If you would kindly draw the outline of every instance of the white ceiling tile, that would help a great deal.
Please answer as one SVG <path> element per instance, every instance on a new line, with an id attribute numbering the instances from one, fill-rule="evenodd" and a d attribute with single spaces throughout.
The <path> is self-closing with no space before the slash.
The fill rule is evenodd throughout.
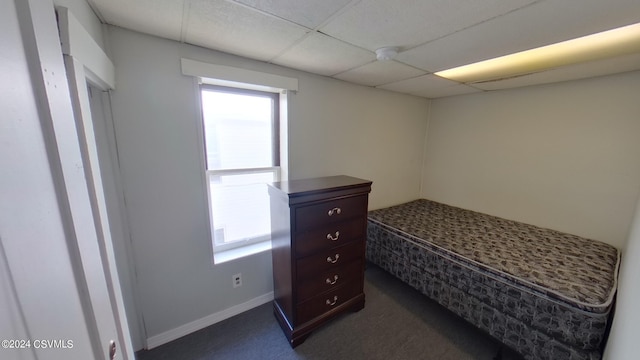
<path id="1" fill-rule="evenodd" d="M 455 95 L 466 94 L 483 91 L 478 89 L 439 77 L 432 74 L 428 74 L 422 76 L 376 87 L 383 89 L 420 96 L 430 98 L 436 98 Z"/>
<path id="2" fill-rule="evenodd" d="M 457 82 L 442 78 L 432 74 L 428 74 L 421 76 L 383 85 L 377 87 L 384 89 L 408 93 L 414 93 L 427 88 L 430 89 L 436 89 L 438 88 L 459 85 Z"/>
<path id="3" fill-rule="evenodd" d="M 313 33 L 272 61 L 272 63 L 323 75 L 330 76 L 361 65 L 370 62 L 375 59 L 375 55 L 370 52 L 342 42 L 322 34 L 317 33 Z"/>
<path id="4" fill-rule="evenodd" d="M 352 0 L 325 0 L 321 1 L 305 0 L 233 0 L 239 3 L 242 3 L 309 28 L 313 29 L 320 25 L 331 16 L 350 2 Z"/>
<path id="5" fill-rule="evenodd" d="M 425 97 L 433 99 L 443 97 L 461 95 L 482 92 L 482 90 L 478 89 L 462 84 L 457 85 L 434 88 L 426 88 L 416 92 L 410 94 Z"/>
<path id="6" fill-rule="evenodd" d="M 446 96 L 476 91 L 475 87 L 498 89 L 561 81 L 633 70 L 639 61 L 634 56 L 571 66 L 492 83 L 475 84 L 471 87 L 424 74 L 557 42 L 622 26 L 640 22 L 640 0 L 456 0 L 326 0 L 322 1 L 300 0 L 89 0 L 90 4 L 106 23 L 165 38 L 186 42 L 259 60 L 268 61 L 361 84 L 428 97 Z M 374 61 L 373 50 L 383 46 L 398 46 L 402 48 L 395 61 L 384 63 Z M 330 36 L 309 32 L 309 28 L 317 28 Z"/>
<path id="7" fill-rule="evenodd" d="M 640 21 L 640 0 L 613 0 L 609 1 L 591 0 L 548 0 L 521 9 L 404 52 L 398 54 L 398 60 L 430 72 L 434 72 L 554 43 L 634 23 Z"/>
<path id="8" fill-rule="evenodd" d="M 189 12 L 185 41 L 190 43 L 247 57 L 262 60 L 267 60 L 272 58 L 294 43 L 306 34 L 306 29 L 297 25 L 252 10 L 240 5 L 222 0 L 192 0 Z"/>
<path id="9" fill-rule="evenodd" d="M 541 72 L 503 80 L 471 84 L 475 87 L 487 90 L 494 90 L 512 88 L 551 83 L 562 81 L 574 80 L 598 76 L 602 76 L 631 71 L 640 70 L 640 53 L 636 53 L 611 59 L 607 59 L 566 66 Z"/>
<path id="10" fill-rule="evenodd" d="M 393 61 L 376 61 L 354 69 L 349 70 L 333 77 L 343 80 L 368 86 L 376 86 L 419 76 L 425 74 L 425 72 L 415 68 Z"/>
<path id="11" fill-rule="evenodd" d="M 390 0 L 362 0 L 319 29 L 323 32 L 358 46 L 372 50 L 385 46 L 397 46 L 401 48 L 412 47 L 454 32 L 508 12 L 533 2 L 535 0 L 485 0 L 481 1 L 473 0 L 434 0 L 430 1 L 418 0 L 406 0 L 401 2 Z"/>
<path id="12" fill-rule="evenodd" d="M 135 1 L 125 0 L 93 0 L 91 2 L 108 24 L 119 26 L 140 32 L 174 40 L 180 40 L 184 0 L 139 0 Z"/>

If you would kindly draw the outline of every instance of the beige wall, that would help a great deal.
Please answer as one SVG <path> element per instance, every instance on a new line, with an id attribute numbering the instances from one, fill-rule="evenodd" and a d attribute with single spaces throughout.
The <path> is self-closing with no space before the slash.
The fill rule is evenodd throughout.
<path id="1" fill-rule="evenodd" d="M 639 95 L 640 71 L 605 77 L 540 86 L 439 99 L 432 101 L 425 153 L 421 193 L 423 197 L 457 206 L 600 240 L 620 248 L 624 246 L 640 184 L 640 99 Z"/>
<path id="2" fill-rule="evenodd" d="M 352 85 L 326 78 L 305 74 L 300 80 L 300 93 L 293 97 L 290 112 L 289 156 L 291 178 L 300 178 L 338 174 L 348 174 L 374 181 L 368 205 L 371 209 L 389 206 L 419 198 L 420 181 L 424 142 L 426 132 L 428 103 L 426 99 Z"/>
<path id="3" fill-rule="evenodd" d="M 609 338 L 603 359 L 610 360 L 636 359 L 638 350 L 638 334 L 640 331 L 640 311 L 637 306 L 640 295 L 640 281 L 638 281 L 638 274 L 640 274 L 640 198 L 639 198 L 634 219 L 631 228 L 628 240 L 623 253 L 623 259 L 620 271 L 619 282 L 616 306 L 616 313 Z"/>
<path id="4" fill-rule="evenodd" d="M 122 185 L 127 207 L 140 305 L 148 338 L 170 338 L 180 332 L 180 327 L 226 311 L 272 291 L 271 254 L 265 253 L 213 266 L 208 228 L 206 191 L 203 179 L 202 140 L 198 137 L 200 124 L 195 80 L 181 74 L 180 59 L 184 58 L 298 78 L 300 91 L 289 96 L 289 170 L 292 178 L 345 174 L 373 180 L 370 207 L 374 208 L 414 199 L 419 196 L 421 163 L 424 145 L 428 100 L 421 98 L 368 88 L 137 33 L 110 26 L 108 36 L 116 69 L 117 89 L 112 92 L 112 106 Z M 243 273 L 243 287 L 232 289 L 231 275 Z"/>

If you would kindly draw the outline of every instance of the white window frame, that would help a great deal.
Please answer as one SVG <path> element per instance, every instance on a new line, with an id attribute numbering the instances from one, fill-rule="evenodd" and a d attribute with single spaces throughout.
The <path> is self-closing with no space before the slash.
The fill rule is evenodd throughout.
<path id="1" fill-rule="evenodd" d="M 271 247 L 270 235 L 260 238 L 235 243 L 216 246 L 214 236 L 213 212 L 211 207 L 210 178 L 230 173 L 254 173 L 270 171 L 275 172 L 277 181 L 288 179 L 288 107 L 289 95 L 298 91 L 298 80 L 278 75 L 220 65 L 201 62 L 183 58 L 181 61 L 182 71 L 184 75 L 192 76 L 196 79 L 195 84 L 198 94 L 198 106 L 201 124 L 199 138 L 202 150 L 202 158 L 203 184 L 207 199 L 207 207 L 209 222 L 209 235 L 214 264 L 218 264 L 265 251 L 270 251 Z M 201 89 L 200 84 L 207 84 L 251 90 L 256 90 L 275 93 L 279 94 L 278 138 L 279 142 L 279 166 L 263 168 L 216 170 L 207 170 L 206 162 L 206 148 L 204 134 L 204 120 L 202 116 Z"/>
<path id="2" fill-rule="evenodd" d="M 207 169 L 206 158 L 205 154 L 205 170 L 207 182 L 207 189 L 209 209 L 209 218 L 211 230 L 211 238 L 214 254 L 250 246 L 256 244 L 263 243 L 267 243 L 257 249 L 270 248 L 270 232 L 260 236 L 221 244 L 217 240 L 214 213 L 214 198 L 211 192 L 211 179 L 217 177 L 225 175 L 239 175 L 265 173 L 272 172 L 274 181 L 280 181 L 280 149 L 279 132 L 280 114 L 279 107 L 280 97 L 278 92 L 250 89 L 243 87 L 224 85 L 226 86 L 222 86 L 206 83 L 200 85 L 200 94 L 204 91 L 218 91 L 241 95 L 249 94 L 274 93 L 275 110 L 272 118 L 273 140 L 274 140 L 272 152 L 274 166 L 269 167 L 251 168 L 228 169 L 212 170 Z M 202 111 L 202 95 L 200 95 L 200 108 Z M 203 137 L 203 144 L 206 152 L 206 141 Z M 204 116 L 202 116 L 203 124 L 204 130 Z"/>

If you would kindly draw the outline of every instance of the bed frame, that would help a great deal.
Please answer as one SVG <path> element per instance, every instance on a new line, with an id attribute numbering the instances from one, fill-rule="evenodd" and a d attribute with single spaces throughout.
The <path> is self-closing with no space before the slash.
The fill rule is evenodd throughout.
<path id="1" fill-rule="evenodd" d="M 618 249 L 601 242 L 454 207 L 423 199 L 369 212 L 366 254 L 368 260 L 382 268 L 521 354 L 527 359 L 570 360 L 601 359 L 615 296 L 620 256 Z"/>

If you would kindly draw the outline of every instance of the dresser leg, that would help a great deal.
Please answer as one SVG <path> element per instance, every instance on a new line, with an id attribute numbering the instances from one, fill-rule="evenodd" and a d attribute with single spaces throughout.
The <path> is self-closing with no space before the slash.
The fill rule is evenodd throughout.
<path id="1" fill-rule="evenodd" d="M 291 340 L 290 343 L 291 347 L 294 348 L 301 344 L 308 338 L 311 333 L 307 333 L 307 334 L 297 337 Z"/>
<path id="2" fill-rule="evenodd" d="M 351 312 L 356 313 L 354 312 L 358 312 L 363 309 L 365 305 L 365 301 L 363 299 L 362 301 L 357 303 L 351 308 Z"/>

